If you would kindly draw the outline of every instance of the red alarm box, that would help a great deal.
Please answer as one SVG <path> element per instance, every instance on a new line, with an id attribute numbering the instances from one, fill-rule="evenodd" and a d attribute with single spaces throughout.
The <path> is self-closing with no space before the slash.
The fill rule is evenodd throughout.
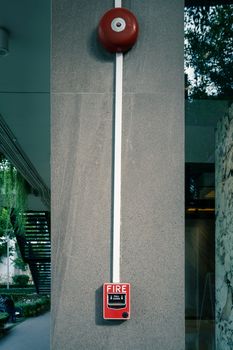
<path id="1" fill-rule="evenodd" d="M 107 320 L 125 320 L 130 319 L 130 283 L 105 283 L 103 287 L 103 318 Z"/>

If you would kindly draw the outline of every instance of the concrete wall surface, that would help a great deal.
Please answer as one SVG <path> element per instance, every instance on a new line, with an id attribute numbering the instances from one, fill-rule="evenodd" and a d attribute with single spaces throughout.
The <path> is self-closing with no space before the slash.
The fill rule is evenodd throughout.
<path id="1" fill-rule="evenodd" d="M 112 200 L 113 88 L 114 56 L 105 52 L 96 40 L 96 28 L 99 20 L 106 10 L 113 7 L 112 0 L 53 0 L 52 65 L 52 238 L 53 251 L 52 262 L 53 267 L 52 324 L 51 350 L 107 349 L 162 350 L 184 350 L 184 224 L 183 171 L 184 167 L 183 106 L 183 2 L 179 0 L 133 0 L 123 1 L 123 5 L 133 11 L 139 20 L 140 34 L 137 44 L 124 58 L 123 135 L 122 173 L 121 280 L 132 284 L 132 305 L 131 320 L 123 322 L 102 321 L 102 283 L 110 281 L 111 250 Z"/>

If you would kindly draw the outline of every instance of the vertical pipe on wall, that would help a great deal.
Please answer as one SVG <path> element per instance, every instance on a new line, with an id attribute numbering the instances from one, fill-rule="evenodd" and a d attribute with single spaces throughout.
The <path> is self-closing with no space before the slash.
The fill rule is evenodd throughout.
<path id="1" fill-rule="evenodd" d="M 114 170 L 113 207 L 113 261 L 112 282 L 116 283 L 120 282 L 120 237 L 121 215 L 121 159 L 122 137 L 122 95 L 123 73 L 123 53 L 116 53 L 115 72 L 115 122 L 114 131 L 115 129 L 114 138 Z"/>
<path id="2" fill-rule="evenodd" d="M 122 1 L 120 0 L 115 0 L 115 7 L 121 7 L 122 5 Z"/>
<path id="3" fill-rule="evenodd" d="M 123 53 L 116 53 L 115 66 L 115 106 L 114 115 L 115 119 L 114 132 L 114 173 L 113 196 L 113 241 L 112 264 L 112 282 L 116 283 L 120 282 L 120 237 L 121 215 L 121 159 L 122 137 L 122 96 L 123 74 Z M 115 7 L 122 7 L 122 0 L 115 0 Z"/>

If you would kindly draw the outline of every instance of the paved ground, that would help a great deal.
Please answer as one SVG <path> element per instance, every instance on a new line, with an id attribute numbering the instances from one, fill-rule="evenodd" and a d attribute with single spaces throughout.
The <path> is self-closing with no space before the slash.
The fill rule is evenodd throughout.
<path id="1" fill-rule="evenodd" d="M 0 339 L 0 349 L 3 350 L 50 350 L 50 312 L 45 314 L 34 318 L 30 318 L 13 328 L 8 333 L 4 338 Z"/>

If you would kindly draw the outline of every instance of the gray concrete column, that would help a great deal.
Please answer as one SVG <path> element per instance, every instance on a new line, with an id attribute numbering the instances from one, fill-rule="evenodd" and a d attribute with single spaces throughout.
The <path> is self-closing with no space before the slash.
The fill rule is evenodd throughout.
<path id="1" fill-rule="evenodd" d="M 112 349 L 184 350 L 185 333 L 184 328 L 184 190 L 183 172 L 184 168 L 183 113 L 183 0 L 127 0 L 122 3 L 134 12 L 138 19 L 140 27 L 140 35 L 137 44 L 124 58 L 123 136 L 122 175 L 122 207 L 121 280 L 132 284 L 132 307 L 131 320 L 124 322 L 108 322 L 102 320 L 102 283 L 110 281 L 111 248 L 112 202 L 113 85 L 114 57 L 103 50 L 96 40 L 96 27 L 100 18 L 114 3 L 110 0 L 53 0 L 52 67 L 52 212 L 53 276 L 51 350 Z"/>

